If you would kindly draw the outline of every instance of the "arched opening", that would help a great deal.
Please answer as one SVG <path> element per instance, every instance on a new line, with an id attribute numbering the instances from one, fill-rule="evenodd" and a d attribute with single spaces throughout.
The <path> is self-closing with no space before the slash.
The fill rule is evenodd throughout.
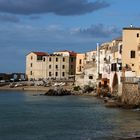
<path id="1" fill-rule="evenodd" d="M 112 86 L 112 94 L 117 95 L 118 91 L 118 77 L 116 73 L 114 75 Z"/>

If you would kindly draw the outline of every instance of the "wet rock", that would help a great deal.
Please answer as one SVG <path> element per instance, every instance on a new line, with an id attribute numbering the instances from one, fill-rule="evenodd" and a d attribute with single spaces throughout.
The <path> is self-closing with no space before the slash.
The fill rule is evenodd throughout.
<path id="1" fill-rule="evenodd" d="M 43 95 L 50 96 L 60 96 L 71 95 L 71 91 L 63 89 L 64 88 L 58 88 L 56 89 L 50 89 Z"/>

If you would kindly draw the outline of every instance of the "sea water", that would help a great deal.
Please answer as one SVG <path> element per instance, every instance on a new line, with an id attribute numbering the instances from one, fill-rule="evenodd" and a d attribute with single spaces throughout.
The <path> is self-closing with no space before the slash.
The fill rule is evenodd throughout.
<path id="1" fill-rule="evenodd" d="M 131 137 L 140 136 L 140 111 L 117 109 L 104 107 L 102 100 L 96 99 L 95 97 L 87 96 L 68 96 L 58 97 L 40 96 L 40 92 L 34 92 L 12 91 L 0 91 L 0 140 L 117 140 L 123 137 Z"/>

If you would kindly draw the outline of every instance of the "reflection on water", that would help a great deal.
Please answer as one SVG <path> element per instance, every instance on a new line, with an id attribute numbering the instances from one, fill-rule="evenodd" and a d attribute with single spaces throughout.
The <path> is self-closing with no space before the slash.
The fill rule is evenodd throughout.
<path id="1" fill-rule="evenodd" d="M 61 140 L 116 140 L 121 137 L 140 136 L 140 112 L 136 112 L 131 110 L 113 109 L 109 109 L 104 107 L 101 100 L 97 100 L 96 98 L 92 97 L 67 96 L 63 97 L 56 97 L 36 96 L 32 96 L 35 94 L 39 95 L 41 93 L 12 91 L 13 92 L 5 91 L 1 91 L 0 94 L 0 140 Z"/>

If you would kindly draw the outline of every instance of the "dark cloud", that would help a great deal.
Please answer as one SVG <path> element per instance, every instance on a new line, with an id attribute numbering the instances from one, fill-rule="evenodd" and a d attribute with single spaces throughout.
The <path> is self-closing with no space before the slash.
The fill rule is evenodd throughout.
<path id="1" fill-rule="evenodd" d="M 90 27 L 86 28 L 81 28 L 76 30 L 75 33 L 80 34 L 86 36 L 91 36 L 95 38 L 107 38 L 115 36 L 122 34 L 121 33 L 120 29 L 119 29 L 115 27 L 107 27 L 102 24 L 97 24 L 99 25 L 91 25 Z"/>
<path id="2" fill-rule="evenodd" d="M 20 20 L 17 16 L 13 15 L 0 14 L 0 22 L 12 22 L 17 23 L 15 22 L 20 22 Z"/>
<path id="3" fill-rule="evenodd" d="M 97 0 L 93 2 L 89 2 L 88 0 L 0 0 L 0 12 L 4 12 L 8 13 L 17 14 L 27 15 L 43 13 L 53 13 L 57 15 L 63 15 L 61 16 L 70 15 L 80 15 L 92 12 L 109 6 L 110 4 L 106 2 L 103 0 Z"/>

